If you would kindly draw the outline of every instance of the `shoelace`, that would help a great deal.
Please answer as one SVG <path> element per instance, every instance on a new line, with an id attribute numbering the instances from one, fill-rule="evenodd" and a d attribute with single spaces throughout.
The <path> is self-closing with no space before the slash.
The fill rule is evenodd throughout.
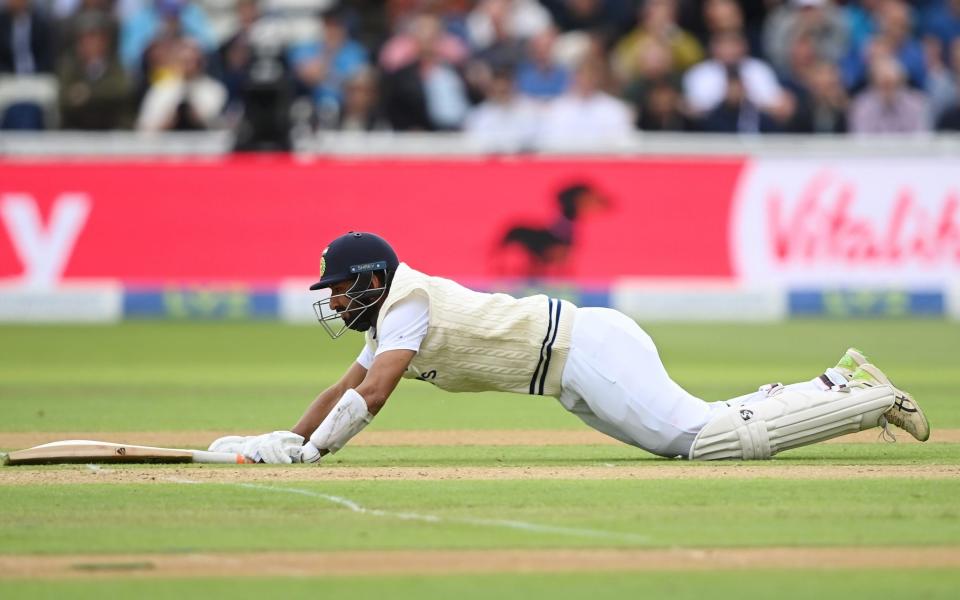
<path id="1" fill-rule="evenodd" d="M 888 443 L 894 443 L 897 441 L 894 433 L 890 428 L 890 424 L 885 416 L 881 416 L 879 422 L 881 429 L 878 439 Z"/>

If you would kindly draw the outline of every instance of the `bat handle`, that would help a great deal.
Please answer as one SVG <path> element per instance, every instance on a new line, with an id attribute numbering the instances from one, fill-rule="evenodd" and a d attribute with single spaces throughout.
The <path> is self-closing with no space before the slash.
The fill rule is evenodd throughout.
<path id="1" fill-rule="evenodd" d="M 193 450 L 193 463 L 218 464 L 251 464 L 255 462 L 243 455 L 238 453 L 222 452 L 215 452 L 200 450 Z"/>

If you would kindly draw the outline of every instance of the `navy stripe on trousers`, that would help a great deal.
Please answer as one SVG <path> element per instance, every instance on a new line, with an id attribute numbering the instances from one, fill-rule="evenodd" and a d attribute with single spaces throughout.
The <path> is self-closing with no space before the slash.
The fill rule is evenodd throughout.
<path id="1" fill-rule="evenodd" d="M 552 298 L 548 298 L 548 310 L 547 329 L 541 346 L 539 360 L 530 382 L 529 391 L 531 395 L 538 394 L 542 395 L 546 373 L 549 366 L 550 355 L 553 343 L 556 337 L 555 322 L 558 326 L 559 320 L 560 301 Z M 551 339 L 551 332 L 553 336 Z"/>

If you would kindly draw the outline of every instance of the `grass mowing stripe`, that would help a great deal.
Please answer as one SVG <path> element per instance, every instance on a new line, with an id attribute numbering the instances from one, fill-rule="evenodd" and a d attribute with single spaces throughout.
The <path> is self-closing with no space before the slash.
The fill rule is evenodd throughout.
<path id="1" fill-rule="evenodd" d="M 923 598 L 929 600 L 953 600 L 960 585 L 960 571 L 948 569 L 923 569 L 897 570 L 878 564 L 876 569 L 841 571 L 759 571 L 746 574 L 742 571 L 610 573 L 575 573 L 374 577 L 370 576 L 281 578 L 209 578 L 136 580 L 0 581 L 0 597 L 12 600 L 63 600 L 101 600 L 105 598 L 136 598 L 146 600 L 183 600 L 187 598 L 228 598 L 232 600 L 323 597 L 357 600 L 451 600 L 527 600 L 531 598 L 549 598 L 553 600 L 622 600 L 630 597 L 681 600 L 743 600 L 747 598 L 775 598 L 779 600 L 852 600 L 886 598 Z"/>
<path id="2" fill-rule="evenodd" d="M 317 328 L 285 326 L 273 323 L 238 323 L 200 324 L 163 322 L 155 323 L 126 323 L 116 326 L 1 326 L 0 336 L 0 411 L 3 415 L 0 431 L 132 430 L 148 426 L 154 429 L 256 429 L 263 431 L 290 427 L 317 392 L 330 384 L 355 359 L 363 341 L 357 336 L 332 342 Z M 957 323 L 930 320 L 858 321 L 803 321 L 773 324 L 644 324 L 656 340 L 667 368 L 681 385 L 702 398 L 719 400 L 754 390 L 760 384 L 777 380 L 788 382 L 809 379 L 834 362 L 848 345 L 860 345 L 897 383 L 915 394 L 936 427 L 960 427 L 960 407 L 949 392 L 960 384 Z M 421 382 L 404 382 L 373 425 L 390 429 L 463 429 L 579 428 L 579 421 L 550 398 L 530 398 L 498 394 L 447 394 Z"/>
<path id="3" fill-rule="evenodd" d="M 960 480 L 708 480 L 609 481 L 528 479 L 513 481 L 344 481 L 301 483 L 288 486 L 349 499 L 361 506 L 396 513 L 430 514 L 446 519 L 438 523 L 375 518 L 297 494 L 251 493 L 226 484 L 188 485 L 173 484 L 0 486 L 0 536 L 2 553 L 106 553 L 337 550 L 667 547 L 862 546 L 954 546 L 960 538 L 960 521 L 955 499 L 960 495 Z M 578 537 L 463 524 L 459 519 L 485 519 L 528 522 L 555 527 L 621 532 L 647 538 L 647 542 Z"/>

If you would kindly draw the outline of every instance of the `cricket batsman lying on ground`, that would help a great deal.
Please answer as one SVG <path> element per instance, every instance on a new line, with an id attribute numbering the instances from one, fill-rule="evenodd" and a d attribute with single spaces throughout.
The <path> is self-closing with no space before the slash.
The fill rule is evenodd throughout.
<path id="1" fill-rule="evenodd" d="M 707 402 L 688 393 L 668 376 L 652 340 L 632 319 L 610 308 L 578 308 L 569 302 L 540 295 L 520 299 L 472 291 L 448 279 L 428 276 L 400 262 L 390 244 L 372 233 L 351 232 L 334 240 L 322 254 L 320 280 L 309 289 L 331 289 L 331 296 L 314 304 L 320 322 L 334 339 L 349 329 L 365 332 L 366 346 L 341 379 L 314 400 L 292 430 L 247 437 L 231 436 L 215 440 L 209 450 L 241 453 L 254 461 L 270 463 L 317 462 L 324 454 L 337 452 L 378 414 L 402 377 L 416 378 L 450 391 L 498 391 L 552 396 L 589 426 L 623 442 L 662 456 L 695 459 L 766 459 L 781 451 L 892 423 L 922 442 L 930 437 L 929 423 L 911 395 L 897 388 L 857 350 L 849 349 L 836 366 L 809 381 L 787 385 L 767 384 L 752 393 L 721 402 Z"/>

